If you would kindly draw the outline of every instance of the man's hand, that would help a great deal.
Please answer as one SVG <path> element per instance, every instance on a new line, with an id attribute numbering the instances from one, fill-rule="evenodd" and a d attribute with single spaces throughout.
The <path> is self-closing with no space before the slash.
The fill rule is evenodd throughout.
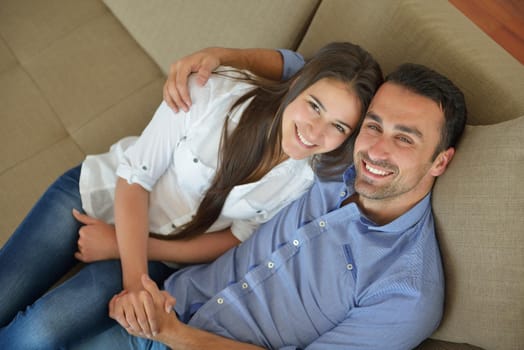
<path id="1" fill-rule="evenodd" d="M 73 217 L 84 225 L 79 229 L 78 250 L 75 254 L 75 257 L 82 262 L 91 262 L 112 259 L 118 259 L 119 257 L 118 247 L 116 237 L 115 227 L 100 220 L 81 213 L 75 209 L 73 209 Z"/>
<path id="2" fill-rule="evenodd" d="M 123 291 L 113 297 L 109 304 L 109 316 L 114 319 L 132 335 L 156 339 L 160 332 L 164 331 L 169 328 L 173 329 L 179 322 L 173 310 L 176 301 L 170 294 L 165 291 L 160 291 L 155 283 L 146 275 L 142 275 L 142 285 L 144 289 L 138 292 L 133 292 Z"/>
<path id="3" fill-rule="evenodd" d="M 221 64 L 219 52 L 220 48 L 207 48 L 200 51 L 198 51 L 175 62 L 170 67 L 168 77 L 163 90 L 163 98 L 170 107 L 177 112 L 181 109 L 187 112 L 192 103 L 188 89 L 188 77 L 193 73 L 197 73 L 197 83 L 203 86 L 208 80 L 212 72 Z"/>

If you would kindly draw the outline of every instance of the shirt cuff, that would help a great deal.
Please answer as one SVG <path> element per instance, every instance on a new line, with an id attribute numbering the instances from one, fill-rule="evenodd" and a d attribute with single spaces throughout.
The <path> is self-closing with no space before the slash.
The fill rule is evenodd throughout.
<path id="1" fill-rule="evenodd" d="M 283 71 L 281 79 L 286 80 L 290 78 L 304 66 L 305 61 L 302 55 L 294 51 L 289 50 L 285 49 L 278 49 L 277 51 L 280 53 L 283 59 Z"/>
<path id="2" fill-rule="evenodd" d="M 117 169 L 116 174 L 120 177 L 124 179 L 130 184 L 138 184 L 146 190 L 146 191 L 151 192 L 154 185 L 154 180 L 149 177 L 144 171 L 135 169 L 129 166 L 124 164 L 120 164 Z"/>

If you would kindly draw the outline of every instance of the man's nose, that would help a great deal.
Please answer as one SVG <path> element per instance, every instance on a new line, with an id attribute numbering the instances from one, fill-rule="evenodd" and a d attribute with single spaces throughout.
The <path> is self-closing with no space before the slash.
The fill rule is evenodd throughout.
<path id="1" fill-rule="evenodd" d="M 373 144 L 371 144 L 368 150 L 368 154 L 371 159 L 376 160 L 386 159 L 388 156 L 391 150 L 392 146 L 388 141 L 388 140 L 382 137 L 381 138 L 377 138 Z"/>

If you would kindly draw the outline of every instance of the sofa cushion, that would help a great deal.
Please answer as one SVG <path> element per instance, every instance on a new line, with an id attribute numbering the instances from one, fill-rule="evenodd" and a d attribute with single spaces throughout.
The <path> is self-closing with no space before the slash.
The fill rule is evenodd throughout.
<path id="1" fill-rule="evenodd" d="M 519 349 L 524 343 L 524 224 L 524 193 L 522 189 L 524 170 L 524 116 L 510 121 L 488 126 L 468 126 L 449 169 L 437 180 L 433 195 L 433 205 L 437 229 L 446 275 L 446 304 L 443 322 L 433 338 L 457 342 L 464 342 L 490 349 Z"/>
<path id="2" fill-rule="evenodd" d="M 517 117 L 524 114 L 524 99 L 521 94 L 524 89 L 524 69 L 521 63 L 509 54 L 458 10 L 447 1 L 400 0 L 396 1 L 384 0 L 323 0 L 298 50 L 307 57 L 328 42 L 347 40 L 360 44 L 372 53 L 383 67 L 385 73 L 389 72 L 401 63 L 410 62 L 424 64 L 450 77 L 465 93 L 470 115 L 469 124 L 492 124 Z"/>
<path id="3" fill-rule="evenodd" d="M 179 58 L 207 46 L 242 47 L 296 48 L 310 19 L 318 4 L 319 0 L 267 1 L 255 1 L 233 0 L 224 1 L 204 0 L 181 1 L 159 0 L 153 2 L 138 0 L 103 0 L 106 4 L 145 50 L 157 63 L 166 74 L 170 64 Z"/>

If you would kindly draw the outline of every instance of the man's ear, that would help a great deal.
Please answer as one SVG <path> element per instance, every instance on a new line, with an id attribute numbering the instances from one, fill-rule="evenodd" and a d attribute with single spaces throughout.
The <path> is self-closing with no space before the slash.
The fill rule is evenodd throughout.
<path id="1" fill-rule="evenodd" d="M 437 177 L 443 174 L 454 155 L 455 151 L 455 148 L 451 147 L 441 152 L 440 152 L 433 162 L 432 168 L 430 172 L 433 176 Z"/>

